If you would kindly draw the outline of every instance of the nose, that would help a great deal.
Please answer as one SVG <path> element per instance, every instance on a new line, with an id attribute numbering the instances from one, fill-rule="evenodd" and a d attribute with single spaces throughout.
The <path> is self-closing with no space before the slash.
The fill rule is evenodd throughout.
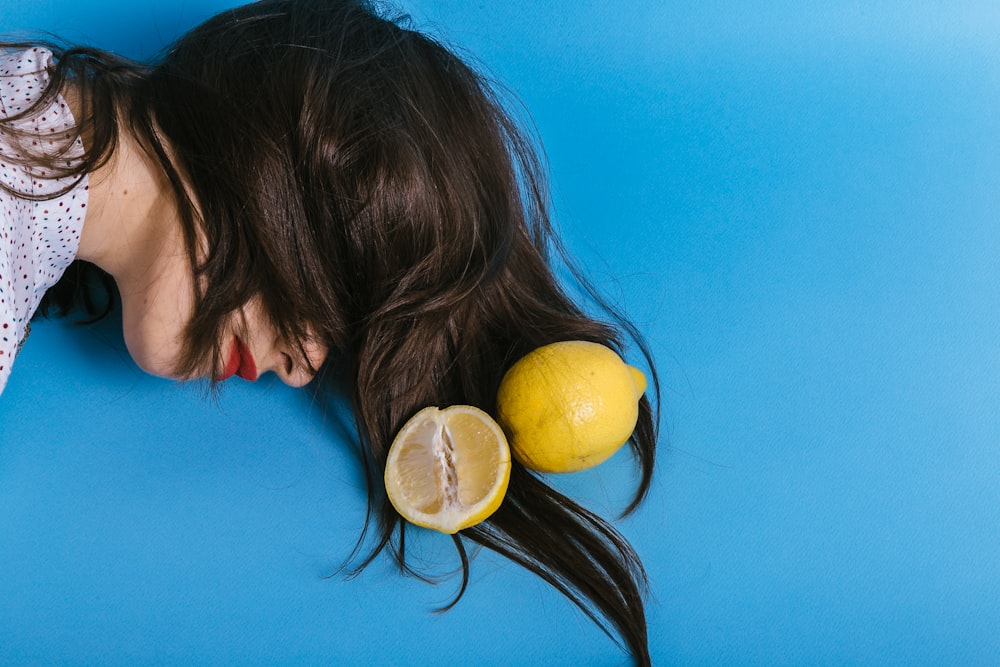
<path id="1" fill-rule="evenodd" d="M 285 384 L 294 387 L 302 387 L 309 383 L 313 378 L 317 369 L 322 365 L 326 358 L 328 351 L 326 344 L 311 340 L 302 341 L 301 345 L 294 343 L 287 344 L 279 352 L 279 359 L 275 372 Z"/>

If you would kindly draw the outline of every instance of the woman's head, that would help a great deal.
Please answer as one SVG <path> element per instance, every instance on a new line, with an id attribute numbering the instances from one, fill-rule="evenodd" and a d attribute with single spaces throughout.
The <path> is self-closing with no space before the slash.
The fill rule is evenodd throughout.
<path id="1" fill-rule="evenodd" d="M 159 163 L 175 195 L 192 287 L 192 313 L 178 357 L 178 375 L 194 375 L 206 364 L 216 373 L 227 368 L 234 340 L 245 341 L 262 322 L 272 338 L 315 369 L 328 350 L 351 393 L 372 512 L 381 527 L 373 555 L 389 545 L 403 566 L 405 525 L 386 500 L 381 479 L 391 438 L 406 419 L 427 405 L 472 404 L 496 415 L 496 391 L 506 369 L 531 349 L 563 339 L 591 340 L 622 350 L 622 328 L 589 318 L 559 289 L 547 257 L 555 242 L 549 226 L 544 179 L 532 146 L 480 76 L 442 45 L 395 22 L 383 20 L 359 0 L 264 0 L 220 14 L 178 40 L 152 68 L 130 68 L 113 98 L 135 137 Z M 648 660 L 641 590 L 643 574 L 635 553 L 614 529 L 515 463 L 505 501 L 488 522 L 462 532 L 464 537 L 494 549 L 543 577 L 597 620 L 607 618 L 639 660 Z M 634 505 L 646 494 L 653 469 L 656 428 L 651 405 L 644 397 L 633 445 L 641 471 Z M 92 79 L 112 80 L 107 66 L 89 68 Z M 99 91 L 95 83 L 92 122 L 100 127 Z M 94 165 L 115 148 L 112 140 L 90 157 Z M 467 574 L 464 540 L 455 538 Z M 650 394 L 658 393 L 655 369 Z"/>
<path id="2" fill-rule="evenodd" d="M 293 342 L 315 339 L 349 356 L 359 350 L 371 328 L 427 316 L 444 317 L 485 282 L 499 278 L 515 245 L 528 243 L 526 218 L 524 203 L 537 210 L 543 206 L 538 184 L 519 177 L 536 172 L 532 156 L 477 75 L 450 52 L 424 36 L 377 17 L 362 2 L 318 0 L 266 0 L 218 15 L 179 40 L 141 82 L 131 102 L 130 119 L 146 144 L 159 151 L 175 188 L 199 289 L 180 370 L 187 375 L 220 349 L 218 342 L 233 315 L 254 299 L 279 335 Z"/>

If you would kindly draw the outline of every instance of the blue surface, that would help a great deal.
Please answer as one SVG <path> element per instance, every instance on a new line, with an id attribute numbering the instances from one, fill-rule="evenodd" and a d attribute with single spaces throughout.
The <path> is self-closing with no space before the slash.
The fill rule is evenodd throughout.
<path id="1" fill-rule="evenodd" d="M 473 53 L 526 103 L 548 150 L 560 228 L 594 280 L 633 315 L 651 342 L 665 380 L 665 442 L 652 495 L 639 513 L 619 525 L 644 558 L 652 580 L 650 631 L 655 664 L 996 664 L 1000 658 L 1000 272 L 1000 12 L 989 2 L 636 2 L 632 3 L 412 0 L 403 5 L 417 20 Z M 551 589 L 486 552 L 476 557 L 470 593 L 444 616 L 429 612 L 453 592 L 454 580 L 435 587 L 395 575 L 384 558 L 353 580 L 326 578 L 350 552 L 365 512 L 359 472 L 332 415 L 273 382 L 231 384 L 218 400 L 142 375 L 126 357 L 114 321 L 88 330 L 57 321 L 38 325 L 0 402 L 0 664 L 320 663 L 333 664 L 628 664 L 615 645 Z M 143 56 L 228 2 L 203 0 L 155 3 L 0 0 L 5 28 L 40 28 Z M 608 514 L 619 507 L 630 464 L 619 457 L 596 473 L 562 480 L 567 489 Z M 419 549 L 440 572 L 454 566 L 449 547 L 426 533 Z"/>

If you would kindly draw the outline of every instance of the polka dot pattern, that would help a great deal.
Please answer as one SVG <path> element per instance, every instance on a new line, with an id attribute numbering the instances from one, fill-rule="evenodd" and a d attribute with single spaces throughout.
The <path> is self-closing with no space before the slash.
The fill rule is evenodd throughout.
<path id="1" fill-rule="evenodd" d="M 14 359 L 26 333 L 30 319 L 46 290 L 55 284 L 75 257 L 78 248 L 88 200 L 88 185 L 85 179 L 70 191 L 56 198 L 36 201 L 0 189 L 0 394 L 6 385 Z M 19 164 L 21 145 L 31 150 L 22 137 L 19 144 L 4 128 L 31 133 L 31 144 L 45 150 L 47 143 L 55 148 L 56 141 L 48 137 L 73 127 L 76 123 L 64 100 L 59 95 L 46 107 L 25 118 L 4 122 L 40 98 L 49 80 L 47 69 L 53 54 L 40 47 L 14 53 L 0 53 L 0 182 L 15 192 L 36 195 L 54 194 L 70 184 L 68 179 L 45 178 L 44 169 L 28 170 Z M 71 159 L 82 154 L 82 144 L 78 141 L 67 157 Z"/>

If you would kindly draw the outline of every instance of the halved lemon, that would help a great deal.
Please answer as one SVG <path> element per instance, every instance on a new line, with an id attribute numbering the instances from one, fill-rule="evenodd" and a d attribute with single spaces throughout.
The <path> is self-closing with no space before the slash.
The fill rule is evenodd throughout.
<path id="1" fill-rule="evenodd" d="M 502 429 L 489 414 L 473 406 L 457 405 L 442 409 L 431 407 L 422 409 L 404 424 L 391 445 L 384 476 L 388 498 L 400 515 L 416 525 L 452 534 L 483 521 L 498 508 L 506 492 L 511 468 L 510 450 Z"/>

